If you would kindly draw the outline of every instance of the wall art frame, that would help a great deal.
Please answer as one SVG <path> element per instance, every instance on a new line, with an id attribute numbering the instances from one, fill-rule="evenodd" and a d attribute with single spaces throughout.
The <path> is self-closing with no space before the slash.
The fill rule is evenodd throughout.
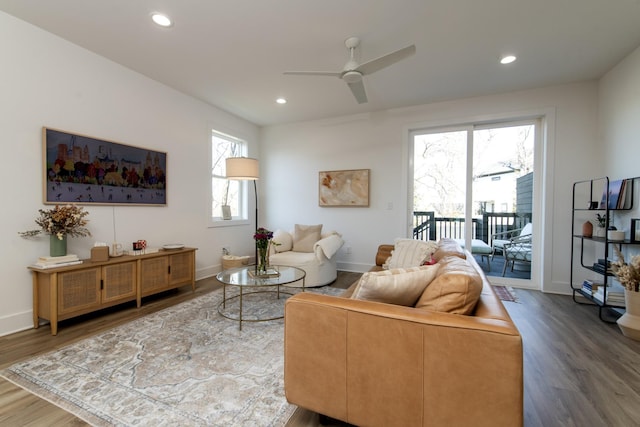
<path id="1" fill-rule="evenodd" d="M 352 170 L 319 171 L 319 207 L 369 207 L 369 191 L 370 169 L 354 169 Z"/>
<path id="2" fill-rule="evenodd" d="M 79 134 L 43 127 L 43 204 L 72 203 L 90 205 L 126 205 L 167 206 L 167 153 L 160 151 L 128 145 Z"/>

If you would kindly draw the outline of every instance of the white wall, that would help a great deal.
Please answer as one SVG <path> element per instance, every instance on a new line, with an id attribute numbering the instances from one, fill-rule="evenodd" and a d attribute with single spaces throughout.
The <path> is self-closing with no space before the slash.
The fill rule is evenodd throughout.
<path id="1" fill-rule="evenodd" d="M 619 179 L 633 177 L 640 177 L 640 46 L 605 75 L 599 83 L 599 127 L 601 143 L 601 152 L 606 174 L 612 179 Z M 640 180 L 635 180 L 634 209 L 628 212 L 614 212 L 613 219 L 615 226 L 620 230 L 629 231 L 631 218 L 640 218 Z M 640 247 L 631 245 L 624 248 L 628 251 L 627 260 L 630 254 L 640 253 Z"/>
<path id="2" fill-rule="evenodd" d="M 214 127 L 247 138 L 250 142 L 251 154 L 256 155 L 258 128 L 252 124 L 180 93 L 8 15 L 0 11 L 0 141 L 4 161 L 1 169 L 3 209 L 0 231 L 3 243 L 0 247 L 0 264 L 3 276 L 0 282 L 0 335 L 32 326 L 32 291 L 30 274 L 26 267 L 42 255 L 48 255 L 48 239 L 27 240 L 18 236 L 18 231 L 38 228 L 34 222 L 38 209 L 46 207 L 42 204 L 42 149 L 41 128 L 45 126 L 142 147 L 168 152 L 168 205 L 164 207 L 119 206 L 115 208 L 118 240 L 126 245 L 137 239 L 146 239 L 151 247 L 176 242 L 199 248 L 196 258 L 197 278 L 213 274 L 219 267 L 222 243 L 230 243 L 237 252 L 252 253 L 251 225 L 241 227 L 207 228 L 207 209 L 210 187 L 209 151 L 210 129 Z M 112 242 L 113 237 L 112 206 L 87 206 L 91 238 L 70 238 L 69 251 L 88 258 L 94 241 Z"/>
<path id="3" fill-rule="evenodd" d="M 549 182 L 546 198 L 546 225 L 543 255 L 547 263 L 544 278 L 536 286 L 550 292 L 569 293 L 569 255 L 572 182 L 590 176 L 597 166 L 597 82 L 584 83 L 439 103 L 369 114 L 263 128 L 261 134 L 262 225 L 272 228 L 290 228 L 296 223 L 310 224 L 323 223 L 325 229 L 335 229 L 341 232 L 352 252 L 349 256 L 343 248 L 338 256 L 339 268 L 357 271 L 367 271 L 373 263 L 377 247 L 380 243 L 392 243 L 394 238 L 406 236 L 406 171 L 406 146 L 408 130 L 425 125 L 447 124 L 504 115 L 524 115 L 542 111 L 551 112 L 550 120 L 554 125 L 549 136 L 551 147 L 549 167 L 545 177 Z M 371 168 L 370 208 L 319 208 L 318 203 L 318 172 L 325 170 Z"/>
<path id="4" fill-rule="evenodd" d="M 640 46 L 603 77 L 599 84 L 599 122 L 600 138 L 602 142 L 602 156 L 604 160 L 606 173 L 613 179 L 640 176 Z"/>

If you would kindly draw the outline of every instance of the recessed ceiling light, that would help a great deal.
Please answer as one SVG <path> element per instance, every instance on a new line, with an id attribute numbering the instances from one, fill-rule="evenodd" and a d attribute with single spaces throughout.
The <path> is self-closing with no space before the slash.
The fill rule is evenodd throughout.
<path id="1" fill-rule="evenodd" d="M 281 104 L 286 104 L 287 102 L 287 100 L 285 98 L 281 97 L 276 99 L 276 103 Z"/>
<path id="2" fill-rule="evenodd" d="M 153 13 L 151 16 L 152 20 L 158 25 L 164 27 L 170 27 L 174 24 L 173 23 L 170 18 L 163 14 L 159 13 Z"/>
<path id="3" fill-rule="evenodd" d="M 509 64 L 515 62 L 517 58 L 513 55 L 507 55 L 503 57 L 502 57 L 500 61 L 501 64 Z"/>

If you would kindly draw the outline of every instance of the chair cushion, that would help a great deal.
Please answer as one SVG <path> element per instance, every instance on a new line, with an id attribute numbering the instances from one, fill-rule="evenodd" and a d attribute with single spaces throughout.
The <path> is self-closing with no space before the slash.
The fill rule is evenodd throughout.
<path id="1" fill-rule="evenodd" d="M 531 244 L 517 244 L 513 245 L 506 246 L 506 256 L 508 260 L 524 261 L 531 262 L 532 258 L 532 248 Z"/>
<path id="2" fill-rule="evenodd" d="M 449 256 L 439 260 L 440 267 L 434 280 L 425 289 L 415 306 L 419 308 L 435 311 L 469 315 L 473 313 L 483 287 L 482 277 L 475 268 L 464 259 L 454 256 Z"/>
<path id="3" fill-rule="evenodd" d="M 387 268 L 392 269 L 397 268 L 416 267 L 420 266 L 426 261 L 430 260 L 432 255 L 438 248 L 437 243 L 433 241 L 425 241 L 410 239 L 399 239 L 401 238 L 395 240 L 395 245 L 390 257 L 387 261 Z"/>
<path id="4" fill-rule="evenodd" d="M 293 239 L 290 233 L 280 229 L 275 231 L 273 235 L 272 242 L 275 242 L 274 249 L 276 253 L 285 252 L 292 250 L 293 244 Z"/>
<path id="5" fill-rule="evenodd" d="M 364 273 L 356 286 L 352 296 L 353 299 L 358 299 L 407 306 L 413 306 L 424 290 L 434 278 L 439 268 L 438 264 L 426 266 L 395 269 Z"/>
<path id="6" fill-rule="evenodd" d="M 322 224 L 316 225 L 305 225 L 295 224 L 293 240 L 293 246 L 292 250 L 296 252 L 302 252 L 306 253 L 313 252 L 315 243 L 320 240 L 321 236 Z"/>

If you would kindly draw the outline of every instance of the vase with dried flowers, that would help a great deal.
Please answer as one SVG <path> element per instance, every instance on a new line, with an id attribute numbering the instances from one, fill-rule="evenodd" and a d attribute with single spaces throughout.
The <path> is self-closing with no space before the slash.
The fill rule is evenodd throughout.
<path id="1" fill-rule="evenodd" d="M 273 232 L 265 228 L 261 227 L 256 230 L 254 237 L 257 250 L 256 271 L 257 274 L 266 274 L 267 270 L 269 266 L 269 248 L 271 241 L 273 237 Z"/>
<path id="2" fill-rule="evenodd" d="M 616 245 L 613 244 L 618 260 L 612 263 L 612 269 L 616 279 L 625 287 L 625 304 L 626 308 L 625 312 L 617 321 L 618 325 L 625 336 L 636 340 L 640 340 L 640 255 L 636 255 L 631 258 L 630 263 L 626 263 L 623 255 Z"/>
<path id="3" fill-rule="evenodd" d="M 86 227 L 88 220 L 85 218 L 89 213 L 82 208 L 75 205 L 66 205 L 62 206 L 56 205 L 54 208 L 46 210 L 40 208 L 39 215 L 34 221 L 42 228 L 18 233 L 23 237 L 33 237 L 43 233 L 50 235 L 50 256 L 62 256 L 66 255 L 66 242 L 67 236 L 78 237 L 90 236 L 91 234 Z"/>

